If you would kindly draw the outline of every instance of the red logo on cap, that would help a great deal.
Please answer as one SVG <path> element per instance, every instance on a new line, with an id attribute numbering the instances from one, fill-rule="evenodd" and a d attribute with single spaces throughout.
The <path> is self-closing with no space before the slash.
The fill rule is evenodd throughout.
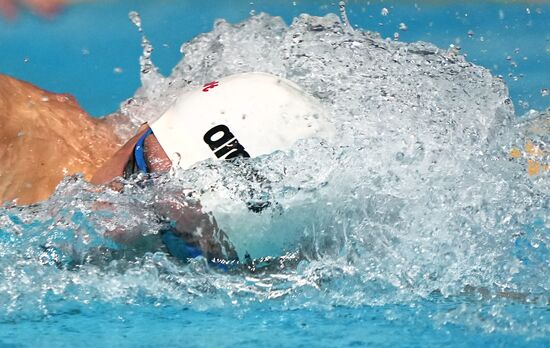
<path id="1" fill-rule="evenodd" d="M 209 90 L 214 88 L 218 86 L 219 84 L 219 82 L 217 81 L 213 81 L 204 85 L 202 91 L 204 92 L 208 92 Z"/>

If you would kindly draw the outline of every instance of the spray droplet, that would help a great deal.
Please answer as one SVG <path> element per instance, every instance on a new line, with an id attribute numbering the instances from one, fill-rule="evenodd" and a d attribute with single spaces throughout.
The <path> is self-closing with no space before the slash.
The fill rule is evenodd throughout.
<path id="1" fill-rule="evenodd" d="M 142 78 L 142 83 L 144 82 L 144 78 L 152 72 L 156 73 L 157 71 L 152 61 L 151 56 L 154 49 L 147 37 L 143 34 L 142 35 L 141 45 L 143 48 L 143 53 L 140 58 L 140 62 Z M 142 27 L 142 21 L 138 12 L 134 11 L 130 11 L 128 16 L 132 23 L 137 27 L 139 32 L 143 33 Z M 157 77 L 159 76 L 152 76 Z M 154 74 L 155 75 L 159 74 Z"/>
<path id="2" fill-rule="evenodd" d="M 113 70 L 113 71 L 115 74 L 119 74 L 123 73 L 123 69 L 120 67 L 115 67 Z"/>
<path id="3" fill-rule="evenodd" d="M 453 57 L 455 57 L 459 55 L 461 48 L 459 45 L 451 44 L 449 46 L 448 54 Z"/>
<path id="4" fill-rule="evenodd" d="M 523 100 L 520 100 L 519 103 L 520 107 L 522 107 L 522 109 L 527 110 L 525 109 L 529 109 L 530 106 L 528 102 Z"/>
<path id="5" fill-rule="evenodd" d="M 84 55 L 89 55 L 90 53 L 89 49 L 87 48 L 82 48 L 81 50 L 81 54 Z"/>
<path id="6" fill-rule="evenodd" d="M 29 57 L 25 57 L 23 60 L 24 63 L 28 63 L 30 61 Z"/>
<path id="7" fill-rule="evenodd" d="M 393 35 L 394 40 L 397 41 L 399 40 L 400 36 L 401 35 L 397 32 L 396 31 Z"/>
<path id="8" fill-rule="evenodd" d="M 141 19 L 139 13 L 135 11 L 131 11 L 130 13 L 129 11 L 129 18 L 136 27 L 138 28 L 139 32 L 142 32 L 142 24 Z"/>
<path id="9" fill-rule="evenodd" d="M 387 16 L 389 14 L 389 10 L 386 8 L 382 8 L 381 13 L 382 16 Z"/>
<path id="10" fill-rule="evenodd" d="M 473 30 L 469 30 L 467 33 L 468 37 L 471 38 L 474 36 L 474 32 Z"/>
<path id="11" fill-rule="evenodd" d="M 544 96 L 549 96 L 550 94 L 550 90 L 547 88 L 542 88 L 541 91 L 541 96 L 546 97 Z"/>
<path id="12" fill-rule="evenodd" d="M 408 29 L 408 28 L 406 24 L 402 22 L 402 23 L 399 24 L 399 30 L 403 31 L 407 31 Z"/>
<path id="13" fill-rule="evenodd" d="M 343 23 L 344 23 L 347 28 L 353 31 L 353 29 L 349 21 L 349 19 L 347 15 L 346 6 L 346 2 L 344 1 L 340 1 L 339 4 L 340 15 Z"/>
<path id="14" fill-rule="evenodd" d="M 529 16 L 531 13 L 531 12 L 530 8 L 526 8 L 526 12 Z"/>
<path id="15" fill-rule="evenodd" d="M 44 95 L 41 99 L 42 102 L 48 102 L 50 100 L 49 97 L 45 96 Z"/>

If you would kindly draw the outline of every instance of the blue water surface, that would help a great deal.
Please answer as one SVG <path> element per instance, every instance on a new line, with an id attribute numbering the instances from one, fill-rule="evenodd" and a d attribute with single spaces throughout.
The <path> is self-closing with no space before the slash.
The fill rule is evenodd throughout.
<path id="1" fill-rule="evenodd" d="M 409 305 L 387 305 L 374 307 L 281 310 L 276 303 L 251 306 L 245 309 L 239 307 L 207 311 L 198 311 L 179 306 L 134 306 L 97 303 L 87 308 L 75 308 L 37 320 L 28 320 L 0 324 L 0 346 L 5 347 L 29 347 L 52 346 L 83 347 L 108 345 L 115 347 L 149 347 L 156 346 L 201 347 L 359 347 L 367 346 L 380 347 L 548 347 L 548 339 L 538 338 L 526 340 L 521 336 L 498 333 L 487 333 L 465 328 L 457 324 L 434 325 L 432 319 L 434 313 L 454 310 L 459 304 L 455 301 L 434 299 Z M 540 308 L 541 317 L 547 309 Z"/>
<path id="2" fill-rule="evenodd" d="M 27 13 L 21 15 L 19 21 L 12 23 L 0 22 L 0 66 L 2 72 L 34 83 L 49 90 L 74 94 L 86 110 L 95 115 L 103 115 L 115 111 L 124 99 L 131 97 L 140 84 L 139 75 L 140 36 L 136 29 L 128 20 L 128 12 L 134 10 L 141 12 L 145 32 L 156 49 L 152 57 L 164 75 L 168 75 L 173 67 L 181 59 L 180 46 L 200 33 L 211 31 L 214 19 L 222 18 L 234 23 L 246 18 L 252 13 L 266 12 L 275 16 L 281 16 L 288 24 L 298 14 L 324 15 L 330 12 L 338 13 L 337 1 L 271 1 L 267 0 L 253 1 L 236 0 L 230 1 L 129 1 L 102 1 L 77 5 L 70 8 L 54 22 L 36 18 Z M 510 89 L 512 98 L 520 115 L 531 108 L 541 110 L 550 106 L 550 96 L 543 96 L 540 91 L 550 85 L 550 5 L 542 3 L 447 3 L 440 5 L 432 2 L 366 1 L 350 1 L 348 8 L 351 24 L 368 30 L 380 32 L 383 37 L 392 37 L 398 32 L 402 41 L 428 41 L 446 49 L 452 44 L 460 46 L 470 61 L 491 69 L 493 73 L 504 77 Z M 406 24 L 407 31 L 399 31 L 400 23 Z M 385 17 L 381 14 L 384 7 L 389 11 Z"/>

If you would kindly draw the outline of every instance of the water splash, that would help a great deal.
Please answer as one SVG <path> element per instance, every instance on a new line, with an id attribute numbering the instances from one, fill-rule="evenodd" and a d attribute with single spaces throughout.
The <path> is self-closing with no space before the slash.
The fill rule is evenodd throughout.
<path id="1" fill-rule="evenodd" d="M 0 283 L 0 300 L 6 317 L 43 314 L 58 310 L 57 300 L 82 304 L 98 300 L 116 303 L 184 303 L 199 309 L 238 306 L 277 299 L 284 308 L 375 305 L 412 302 L 438 294 L 448 298 L 507 292 L 527 295 L 526 313 L 550 293 L 549 259 L 549 174 L 543 171 L 533 177 L 528 174 L 529 161 L 539 161 L 543 167 L 548 154 L 524 148 L 528 139 L 539 149 L 548 149 L 547 113 L 536 112 L 521 121 L 516 119 L 504 81 L 464 59 L 458 50 L 444 50 L 425 42 L 405 43 L 382 39 L 378 34 L 361 30 L 350 32 L 337 15 L 297 17 L 288 27 L 280 18 L 261 14 L 234 26 L 220 19 L 212 30 L 181 46 L 184 57 L 163 83 L 145 84 L 123 111 L 136 120 L 149 120 L 184 91 L 230 74 L 260 70 L 293 80 L 321 101 L 330 113 L 339 136 L 331 144 L 308 139 L 297 144 L 292 151 L 254 159 L 240 169 L 228 163 L 204 162 L 175 176 L 153 178 L 150 186 L 127 181 L 124 192 L 97 192 L 80 180 L 67 180 L 50 201 L 30 208 L 5 208 L 0 211 L 0 250 L 3 279 Z M 173 197 L 184 186 L 211 211 L 232 240 L 246 245 L 254 257 L 286 254 L 251 273 L 220 274 L 199 259 L 186 266 L 156 249 L 127 250 L 113 243 L 108 236 L 114 225 L 123 224 L 151 238 L 146 241 L 152 246 L 160 223 L 151 208 L 159 198 Z M 460 308 L 436 319 L 442 322 L 464 321 L 487 330 L 498 330 L 500 321 L 503 331 L 525 330 L 547 336 L 550 328 L 548 321 L 518 323 L 511 314 L 483 301 L 482 309 L 498 309 L 498 315 L 476 322 L 476 309 Z M 246 168 L 251 166 L 268 180 L 269 210 L 257 215 L 245 208 L 251 192 L 263 192 L 265 185 L 247 180 Z M 98 202 L 109 202 L 109 209 L 97 209 Z M 520 150 L 520 157 L 510 156 L 514 149 Z"/>
<path id="2" fill-rule="evenodd" d="M 159 69 L 154 64 L 151 57 L 154 50 L 153 46 L 144 33 L 142 26 L 142 21 L 139 13 L 135 11 L 131 11 L 128 15 L 131 22 L 135 25 L 142 36 L 141 39 L 141 45 L 143 49 L 143 53 L 140 57 L 140 73 L 142 88 L 135 94 L 140 95 L 144 93 L 148 93 L 148 98 L 153 99 L 157 99 L 161 98 L 157 91 L 159 86 L 160 86 L 165 82 L 165 78 L 159 73 Z M 133 123 L 139 125 L 145 121 L 145 119 L 141 119 Z M 131 108 L 132 108 L 131 102 L 127 102 L 125 106 Z M 126 111 L 123 106 L 123 112 Z M 149 115 L 147 119 L 152 118 Z"/>
<path id="3" fill-rule="evenodd" d="M 348 18 L 346 8 L 346 2 L 344 1 L 340 1 L 339 4 L 339 9 L 341 18 L 343 23 L 349 30 L 353 31 L 353 28 Z"/>

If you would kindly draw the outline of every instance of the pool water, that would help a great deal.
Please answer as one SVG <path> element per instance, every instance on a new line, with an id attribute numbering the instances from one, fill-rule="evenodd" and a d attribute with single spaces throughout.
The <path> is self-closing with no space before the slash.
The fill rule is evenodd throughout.
<path id="1" fill-rule="evenodd" d="M 74 5 L 54 24 L 24 15 L 18 24 L 1 24 L 2 71 L 52 90 L 73 93 L 92 114 L 101 115 L 120 110 L 138 122 L 165 108 L 180 91 L 232 73 L 259 70 L 293 79 L 325 105 L 340 136 L 336 142 L 302 141 L 290 153 L 277 153 L 252 160 L 249 164 L 266 176 L 270 187 L 248 183 L 230 164 L 203 163 L 170 179 L 158 176 L 149 190 L 129 182 L 125 193 L 91 192 L 82 180 L 66 180 L 49 201 L 28 208 L 4 207 L 0 212 L 0 346 L 150 346 L 162 344 L 196 347 L 233 346 L 492 346 L 544 347 L 550 345 L 550 253 L 549 172 L 529 176 L 526 167 L 527 159 L 547 164 L 547 114 L 550 53 L 550 7 L 545 4 L 444 4 L 385 2 L 349 2 L 347 12 L 353 28 L 340 23 L 337 3 L 309 1 L 283 2 L 117 2 Z M 102 257 L 97 251 L 120 248 L 103 235 L 113 221 L 154 234 L 158 227 L 146 208 L 154 198 L 176 192 L 182 185 L 194 191 L 231 238 L 249 240 L 253 258 L 286 255 L 264 270 L 223 272 L 199 259 L 186 265 L 155 249 L 128 257 Z M 155 48 L 153 61 L 165 77 L 152 73 L 140 74 L 141 35 L 128 19 L 129 10 L 139 11 L 144 33 Z M 268 211 L 257 215 L 243 208 L 250 191 L 266 194 L 273 203 Z M 92 209 L 95 201 L 113 202 L 112 211 Z M 535 154 L 523 148 L 527 139 L 541 150 Z M 509 156 L 518 147 L 525 159 Z"/>
<path id="2" fill-rule="evenodd" d="M 282 16 L 288 24 L 298 14 L 324 15 L 329 12 L 338 13 L 337 2 L 323 1 L 170 1 L 166 0 L 161 3 L 122 1 L 102 1 L 71 7 L 53 23 L 23 13 L 17 24 L 0 22 L 0 47 L 2 51 L 2 72 L 31 82 L 50 90 L 74 94 L 87 111 L 95 115 L 104 115 L 116 110 L 121 102 L 132 95 L 139 86 L 138 57 L 141 52 L 139 34 L 128 21 L 128 13 L 133 10 L 138 11 L 145 19 L 144 28 L 155 47 L 154 61 L 166 76 L 181 58 L 180 45 L 201 33 L 210 31 L 215 19 L 223 18 L 234 24 L 248 17 L 252 11 Z M 549 89 L 547 67 L 550 62 L 550 40 L 547 5 L 543 3 L 527 3 L 502 4 L 491 2 L 437 5 L 429 2 L 372 1 L 369 5 L 363 1 L 349 2 L 348 17 L 353 25 L 381 33 L 383 37 L 392 37 L 398 32 L 402 41 L 411 42 L 421 40 L 431 42 L 445 49 L 452 44 L 458 45 L 471 61 L 490 69 L 493 73 L 504 77 L 511 91 L 512 98 L 521 115 L 530 108 L 541 110 L 550 106 L 549 97 L 541 96 L 541 89 Z M 406 32 L 399 29 L 400 23 L 406 24 Z M 386 17 L 381 14 L 383 8 L 388 10 Z"/>
<path id="3" fill-rule="evenodd" d="M 456 303 L 432 300 L 412 307 L 405 305 L 390 305 L 353 308 L 302 309 L 298 310 L 278 309 L 276 304 L 267 305 L 263 304 L 250 306 L 246 309 L 221 309 L 205 311 L 192 311 L 185 307 L 174 306 L 158 307 L 140 307 L 124 305 L 96 304 L 85 310 L 51 316 L 37 321 L 26 320 L 3 325 L 3 332 L 8 339 L 3 340 L 3 347 L 19 346 L 11 342 L 24 342 L 24 346 L 91 346 L 107 344 L 118 347 L 166 345 L 193 347 L 264 346 L 268 347 L 285 346 L 305 347 L 310 346 L 324 347 L 373 346 L 381 347 L 400 346 L 448 346 L 467 347 L 476 346 L 507 347 L 518 346 L 544 347 L 548 342 L 543 339 L 525 340 L 522 336 L 497 333 L 487 333 L 476 329 L 466 330 L 459 325 L 451 323 L 434 327 L 429 313 L 421 313 L 426 307 L 440 312 L 456 310 Z M 540 315 L 545 316 L 542 309 Z"/>

